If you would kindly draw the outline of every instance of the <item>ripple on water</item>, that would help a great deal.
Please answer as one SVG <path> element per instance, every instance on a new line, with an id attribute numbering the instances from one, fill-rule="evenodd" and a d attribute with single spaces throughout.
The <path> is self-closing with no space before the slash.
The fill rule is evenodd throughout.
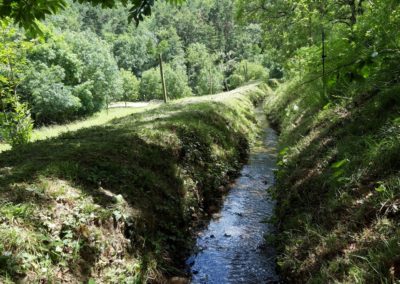
<path id="1" fill-rule="evenodd" d="M 197 253 L 193 255 L 186 262 L 191 267 L 192 277 L 192 283 L 248 283 L 277 283 L 279 278 L 275 270 L 275 250 L 265 243 L 264 235 L 273 232 L 271 225 L 262 222 L 267 216 L 271 216 L 275 205 L 266 189 L 275 183 L 273 172 L 275 168 L 277 134 L 270 128 L 266 126 L 261 138 L 264 147 L 258 147 L 251 153 L 248 164 L 243 168 L 240 176 L 226 198 L 220 214 L 212 220 L 206 229 L 200 233 L 196 243 Z M 265 120 L 260 122 L 265 124 Z"/>

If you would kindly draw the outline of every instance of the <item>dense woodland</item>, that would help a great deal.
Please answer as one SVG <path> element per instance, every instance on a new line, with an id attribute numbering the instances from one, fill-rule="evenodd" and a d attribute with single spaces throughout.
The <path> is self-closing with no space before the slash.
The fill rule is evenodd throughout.
<path id="1" fill-rule="evenodd" d="M 211 207 L 215 196 L 220 196 L 219 185 L 236 172 L 255 133 L 251 102 L 256 103 L 265 98 L 265 111 L 272 125 L 280 132 L 278 163 L 273 194 L 277 201 L 275 216 L 268 220 L 278 228 L 275 235 L 266 237 L 268 244 L 277 248 L 277 266 L 283 280 L 292 283 L 398 283 L 400 276 L 400 49 L 400 3 L 396 0 L 253 0 L 123 1 L 101 0 L 21 2 L 0 0 L 0 110 L 1 139 L 17 147 L 0 157 L 5 166 L 0 169 L 0 185 L 22 191 L 32 184 L 54 199 L 55 180 L 66 180 L 73 189 L 92 196 L 94 188 L 108 187 L 115 195 L 124 193 L 133 183 L 137 189 L 126 198 L 126 207 L 105 207 L 94 198 L 69 201 L 79 207 L 92 206 L 68 228 L 70 235 L 50 236 L 51 232 L 29 219 L 29 214 L 5 191 L 0 193 L 7 202 L 0 207 L 5 214 L 4 225 L 15 224 L 9 229 L 0 226 L 0 238 L 6 245 L 0 248 L 0 272 L 0 280 L 15 281 L 24 277 L 41 281 L 37 267 L 51 267 L 73 279 L 88 280 L 93 277 L 107 283 L 162 282 L 176 272 L 176 252 L 188 238 L 191 218 Z M 163 60 L 168 95 L 171 100 L 192 96 L 197 97 L 234 89 L 251 81 L 264 82 L 248 97 L 235 97 L 220 104 L 170 105 L 147 114 L 119 120 L 112 125 L 86 130 L 45 142 L 18 147 L 30 141 L 32 129 L 41 125 L 63 123 L 92 115 L 116 101 L 149 101 L 163 99 L 159 65 L 160 54 Z M 143 201 L 147 217 L 121 226 L 133 226 L 130 238 L 135 240 L 134 249 L 124 247 L 121 279 L 98 264 L 104 251 L 94 245 L 99 256 L 85 273 L 80 273 L 81 264 L 67 249 L 38 241 L 40 234 L 63 241 L 91 246 L 89 240 L 80 240 L 80 229 L 111 209 L 126 214 L 125 208 L 140 206 Z M 14 221 L 25 226 L 40 250 L 5 240 L 20 229 Z M 26 254 L 36 263 L 19 269 L 2 259 L 26 263 Z M 125 164 L 126 155 L 146 165 Z M 96 158 L 99 154 L 114 160 L 113 165 Z M 19 167 L 22 175 L 36 178 L 20 179 L 18 172 L 6 175 Z M 179 199 L 170 191 L 173 186 L 179 188 Z M 18 155 L 28 155 L 32 161 L 22 162 Z M 31 209 L 32 201 L 23 200 L 21 205 Z M 132 249 L 137 261 L 125 256 Z M 168 168 L 169 177 L 160 172 L 160 167 Z M 57 275 L 48 274 L 46 279 L 60 280 Z M 21 13 L 27 6 L 32 9 L 30 15 Z M 152 198 L 163 204 L 162 208 L 153 205 Z M 46 149 L 61 150 L 58 157 Z M 104 138 L 101 133 L 109 133 L 114 138 Z M 154 218 L 162 219 L 162 224 L 154 224 Z M 60 263 L 69 267 L 67 272 L 60 268 Z M 116 145 L 125 152 L 115 152 Z M 36 170 L 34 162 L 43 166 Z M 155 192 L 149 197 L 149 188 Z"/>
<path id="2" fill-rule="evenodd" d="M 128 9 L 119 4 L 113 9 L 103 9 L 99 6 L 75 3 L 70 1 L 66 10 L 39 23 L 40 35 L 32 37 L 6 19 L 1 22 L 1 68 L 2 84 L 9 89 L 10 96 L 16 100 L 14 107 L 10 106 L 9 98 L 2 98 L 3 109 L 22 108 L 15 114 L 11 113 L 1 120 L 11 121 L 13 115 L 26 116 L 25 122 L 21 122 L 23 128 L 31 128 L 27 112 L 30 111 L 32 119 L 35 125 L 64 122 L 92 114 L 106 107 L 111 101 L 130 101 L 162 99 L 159 65 L 159 53 L 165 64 L 164 70 L 169 98 L 174 99 L 188 96 L 210 94 L 234 88 L 250 80 L 259 79 L 264 80 L 268 78 L 268 70 L 263 67 L 269 64 L 262 52 L 262 34 L 260 25 L 239 26 L 234 19 L 234 3 L 230 1 L 191 1 L 180 7 L 173 7 L 166 3 L 158 3 L 153 9 L 153 16 L 147 19 L 137 27 L 132 23 L 128 23 Z"/>

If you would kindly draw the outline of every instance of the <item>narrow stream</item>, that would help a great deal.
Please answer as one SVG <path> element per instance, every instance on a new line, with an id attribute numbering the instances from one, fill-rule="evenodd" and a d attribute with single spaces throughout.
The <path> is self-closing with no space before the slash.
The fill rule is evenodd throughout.
<path id="1" fill-rule="evenodd" d="M 257 109 L 257 116 L 263 130 L 256 144 L 252 149 L 248 163 L 242 170 L 240 177 L 236 180 L 235 184 L 226 197 L 220 214 L 215 214 L 209 225 L 198 235 L 195 252 L 187 261 L 187 265 L 190 266 L 192 277 L 191 283 L 211 283 L 215 284 L 234 283 L 277 283 L 279 278 L 275 271 L 275 250 L 264 242 L 264 234 L 273 233 L 273 226 L 262 222 L 273 213 L 274 203 L 271 199 L 266 189 L 273 185 L 274 181 L 273 171 L 275 166 L 277 135 L 269 126 L 261 109 Z"/>

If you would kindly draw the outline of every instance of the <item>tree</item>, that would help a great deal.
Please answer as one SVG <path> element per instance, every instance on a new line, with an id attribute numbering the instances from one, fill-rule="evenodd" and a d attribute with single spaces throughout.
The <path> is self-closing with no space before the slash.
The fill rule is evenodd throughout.
<path id="1" fill-rule="evenodd" d="M 223 82 L 224 76 L 220 68 L 215 63 L 217 59 L 215 55 L 209 53 L 205 45 L 200 43 L 195 43 L 188 46 L 186 57 L 186 61 L 188 68 L 189 83 L 190 85 L 197 95 L 203 95 L 208 94 L 215 93 L 223 89 Z"/>
<path id="2" fill-rule="evenodd" d="M 142 71 L 155 66 L 154 60 L 151 56 L 148 51 L 155 48 L 154 47 L 156 44 L 156 36 L 149 32 L 137 32 L 135 36 L 127 34 L 120 35 L 113 43 L 113 53 L 118 64 L 118 67 L 133 72 L 136 76 L 140 76 Z"/>
<path id="3" fill-rule="evenodd" d="M 136 76 L 129 71 L 122 69 L 121 71 L 120 69 L 120 74 L 122 81 L 122 97 L 123 101 L 127 102 L 128 101 L 137 101 L 139 98 L 139 90 L 140 82 L 136 77 Z"/>
<path id="4" fill-rule="evenodd" d="M 25 92 L 29 92 L 29 100 L 34 116 L 35 121 L 37 124 L 48 123 L 57 123 L 70 120 L 77 116 L 78 111 L 82 108 L 81 100 L 72 92 L 73 88 L 63 83 L 65 76 L 64 69 L 60 66 L 56 65 L 50 66 L 50 67 L 43 63 L 37 62 L 31 65 L 31 68 L 25 79 L 24 86 Z"/>
<path id="5" fill-rule="evenodd" d="M 267 81 L 269 77 L 267 69 L 261 65 L 256 63 L 251 62 L 244 60 L 236 65 L 233 73 L 229 79 L 229 84 L 231 88 L 235 88 L 247 82 L 254 80 Z"/>
<path id="6" fill-rule="evenodd" d="M 27 104 L 23 103 L 17 93 L 17 88 L 21 81 L 26 64 L 25 55 L 31 46 L 29 42 L 24 40 L 23 36 L 17 33 L 17 30 L 12 27 L 8 21 L 0 21 L 0 138 L 8 142 L 13 146 L 29 142 L 32 132 L 33 124 Z"/>
<path id="7" fill-rule="evenodd" d="M 27 0 L 23 1 L 17 0 L 2 0 L 0 3 L 0 18 L 4 18 L 8 17 L 14 20 L 20 26 L 34 33 L 42 31 L 36 21 L 37 20 L 44 20 L 49 15 L 54 14 L 67 7 L 67 0 Z M 75 2 L 84 3 L 89 3 L 93 5 L 100 5 L 104 8 L 112 8 L 119 4 L 126 6 L 130 3 L 129 16 L 129 20 L 134 19 L 137 24 L 144 19 L 144 17 L 150 15 L 153 6 L 156 1 L 154 0 L 74 0 Z M 174 4 L 180 4 L 185 0 L 165 0 L 168 2 Z"/>
<path id="8" fill-rule="evenodd" d="M 164 72 L 168 95 L 169 99 L 176 99 L 186 97 L 192 94 L 191 90 L 188 84 L 188 79 L 185 71 L 183 67 L 176 66 L 172 69 L 171 64 L 164 64 Z M 155 99 L 159 100 L 163 99 L 162 87 L 161 83 L 160 72 L 159 67 L 148 70 L 144 72 L 140 84 L 140 99 L 146 101 Z"/>

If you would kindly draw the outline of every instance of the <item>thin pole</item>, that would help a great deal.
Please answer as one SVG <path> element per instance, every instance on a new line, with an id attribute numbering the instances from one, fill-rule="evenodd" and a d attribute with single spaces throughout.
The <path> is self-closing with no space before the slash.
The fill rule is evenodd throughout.
<path id="1" fill-rule="evenodd" d="M 325 67 L 326 58 L 325 43 L 325 34 L 324 27 L 322 27 L 322 71 L 323 87 L 324 97 L 327 98 L 326 77 L 325 79 L 326 72 Z"/>
<path id="2" fill-rule="evenodd" d="M 164 102 L 167 103 L 168 99 L 166 86 L 164 74 L 163 67 L 162 55 L 160 53 L 159 56 L 160 70 L 162 83 L 163 93 Z"/>
<path id="3" fill-rule="evenodd" d="M 209 73 L 209 77 L 210 89 L 210 93 L 212 96 L 213 92 L 213 84 L 212 71 L 210 66 Z"/>

